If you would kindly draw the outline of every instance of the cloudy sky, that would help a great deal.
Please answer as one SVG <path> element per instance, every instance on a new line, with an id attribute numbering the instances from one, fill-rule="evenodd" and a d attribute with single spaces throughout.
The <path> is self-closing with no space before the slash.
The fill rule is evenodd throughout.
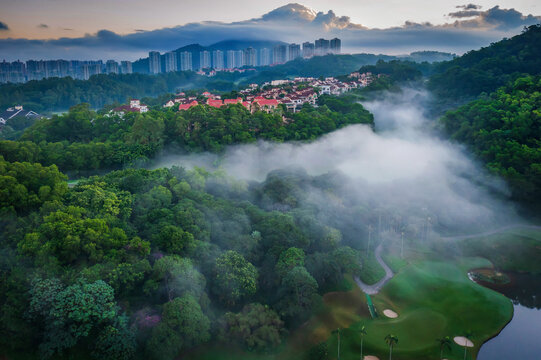
<path id="1" fill-rule="evenodd" d="M 379 52 L 395 54 L 424 49 L 450 51 L 460 53 L 518 33 L 523 26 L 540 22 L 541 6 L 537 0 L 524 0 L 476 1 L 472 4 L 446 0 L 429 1 L 421 0 L 335 0 L 331 2 L 322 0 L 306 0 L 300 5 L 287 5 L 288 1 L 272 0 L 130 0 L 1 0 L 0 23 L 0 59 L 57 58 L 96 58 L 135 59 L 151 50 L 165 51 L 196 42 L 207 45 L 218 41 L 237 38 L 248 39 L 264 39 L 300 42 L 318 37 L 340 36 L 345 50 L 353 52 Z"/>

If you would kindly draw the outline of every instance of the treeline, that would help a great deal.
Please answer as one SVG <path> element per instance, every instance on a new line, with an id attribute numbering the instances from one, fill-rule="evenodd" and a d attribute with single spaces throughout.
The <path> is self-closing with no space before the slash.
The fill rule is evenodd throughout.
<path id="1" fill-rule="evenodd" d="M 190 348 L 212 340 L 237 345 L 253 352 L 269 352 L 278 348 L 288 332 L 308 319 L 319 308 L 323 292 L 338 289 L 345 273 L 358 274 L 360 270 L 360 251 L 347 245 L 359 245 L 359 232 L 367 230 L 356 214 L 345 214 L 351 207 L 343 205 L 347 198 L 337 202 L 333 179 L 327 176 L 312 178 L 301 172 L 274 172 L 265 182 L 248 186 L 202 170 L 187 171 L 177 168 L 152 171 L 129 169 L 81 181 L 76 187 L 68 188 L 63 174 L 54 166 L 6 161 L 0 157 L 0 236 L 3 240 L 0 246 L 0 347 L 6 355 L 21 358 L 94 358 L 102 360 L 158 359 L 171 360 Z M 309 195 L 312 188 L 328 198 L 325 202 L 337 205 L 324 212 L 317 210 L 319 202 Z M 353 225 L 351 239 L 338 228 L 348 229 Z"/>
<path id="2" fill-rule="evenodd" d="M 367 87 L 354 90 L 355 93 L 366 95 L 370 93 L 376 93 L 387 90 L 397 90 L 405 84 L 414 82 L 420 80 L 424 75 L 429 74 L 433 65 L 426 62 L 418 63 L 410 61 L 398 60 L 392 60 L 388 61 L 378 60 L 375 65 L 367 65 L 363 66 L 359 69 L 359 73 L 365 73 L 370 72 L 376 77 Z"/>
<path id="3" fill-rule="evenodd" d="M 519 78 L 488 96 L 483 97 L 467 104 L 454 111 L 447 112 L 441 120 L 446 132 L 454 139 L 468 145 L 473 152 L 485 163 L 488 169 L 506 179 L 511 188 L 514 198 L 527 206 L 538 209 L 541 201 L 541 76 L 527 76 Z"/>
<path id="4" fill-rule="evenodd" d="M 258 68 L 260 72 L 241 82 L 244 84 L 269 82 L 273 80 L 290 78 L 295 76 L 306 77 L 323 77 L 336 76 L 350 73 L 357 70 L 361 65 L 374 64 L 380 60 L 393 60 L 394 56 L 367 54 L 356 54 L 352 55 L 337 55 L 315 56 L 309 59 L 304 59 L 300 58 L 283 64 L 270 67 L 264 67 Z"/>
<path id="5" fill-rule="evenodd" d="M 451 101 L 472 99 L 484 92 L 489 93 L 524 74 L 537 75 L 541 70 L 541 25 L 532 25 L 524 30 L 522 34 L 494 43 L 487 47 L 469 52 L 451 61 L 439 63 L 435 68 L 435 74 L 431 76 L 428 86 L 439 98 Z"/>
<path id="6" fill-rule="evenodd" d="M 22 84 L 6 84 L 0 86 L 0 109 L 16 105 L 22 105 L 26 108 L 38 112 L 64 110 L 81 103 L 89 103 L 92 108 L 101 108 L 107 104 L 118 102 L 123 103 L 131 97 L 140 98 L 174 92 L 177 88 L 188 87 L 207 88 L 211 90 L 227 91 L 233 89 L 233 82 L 238 78 L 240 74 L 221 73 L 213 78 L 198 75 L 193 72 L 183 71 L 185 72 L 171 72 L 157 75 L 131 74 L 119 75 L 113 74 L 92 75 L 89 80 L 77 80 L 69 77 L 63 78 L 50 78 L 37 81 L 32 81 Z"/>
<path id="7" fill-rule="evenodd" d="M 108 113 L 99 114 L 91 110 L 86 103 L 71 108 L 68 113 L 41 120 L 25 130 L 19 141 L 0 141 L 0 153 L 8 161 L 21 161 L 36 162 L 46 165 L 56 164 L 62 171 L 83 173 L 100 169 L 119 169 L 126 165 L 134 165 L 136 161 L 143 162 L 154 156 L 167 146 L 177 147 L 185 151 L 203 151 L 222 152 L 227 145 L 253 142 L 260 139 L 278 142 L 312 140 L 324 134 L 350 124 L 366 124 L 373 125 L 373 116 L 351 97 L 321 97 L 321 106 L 315 108 L 306 104 L 299 113 L 287 113 L 287 119 L 280 113 L 250 112 L 241 105 L 235 105 L 219 108 L 215 108 L 203 105 L 194 107 L 186 111 L 177 111 L 172 109 L 168 111 L 155 110 L 142 114 L 128 113 L 122 117 Z"/>

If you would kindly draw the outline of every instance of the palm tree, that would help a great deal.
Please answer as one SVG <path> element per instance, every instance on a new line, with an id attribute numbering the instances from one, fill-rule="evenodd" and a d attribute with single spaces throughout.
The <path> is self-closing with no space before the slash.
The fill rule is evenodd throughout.
<path id="1" fill-rule="evenodd" d="M 464 334 L 464 338 L 471 341 L 471 339 L 473 336 L 473 332 L 470 330 L 469 330 Z M 467 341 L 466 342 L 464 345 L 464 360 L 466 360 L 467 352 Z"/>
<path id="2" fill-rule="evenodd" d="M 440 359 L 443 359 L 443 352 L 446 347 L 449 350 L 451 350 L 451 340 L 449 336 L 446 336 L 440 339 L 437 339 L 440 345 Z"/>
<path id="3" fill-rule="evenodd" d="M 338 343 L 337 356 L 337 360 L 340 360 L 340 339 L 341 329 L 339 328 L 337 329 L 332 331 L 333 334 L 336 333 L 338 338 Z"/>
<path id="4" fill-rule="evenodd" d="M 363 360 L 363 345 L 364 337 L 367 333 L 366 329 L 364 325 L 362 325 L 359 331 L 359 334 L 361 338 L 361 350 L 360 359 Z"/>
<path id="5" fill-rule="evenodd" d="M 389 360 L 392 360 L 392 352 L 393 346 L 397 344 L 398 342 L 398 337 L 394 335 L 390 334 L 388 334 L 385 338 L 386 343 L 389 345 L 390 349 L 389 356 Z"/>

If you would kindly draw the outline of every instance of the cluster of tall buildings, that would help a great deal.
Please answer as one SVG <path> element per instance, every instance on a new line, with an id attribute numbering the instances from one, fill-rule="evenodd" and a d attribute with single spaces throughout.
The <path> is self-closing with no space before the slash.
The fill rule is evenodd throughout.
<path id="1" fill-rule="evenodd" d="M 71 77 L 77 79 L 88 80 L 92 75 L 103 74 L 129 74 L 136 72 L 155 74 L 178 71 L 194 71 L 206 69 L 213 69 L 217 71 L 246 67 L 265 66 L 280 64 L 303 57 L 308 58 L 330 54 L 341 54 L 341 40 L 336 38 L 331 40 L 321 39 L 301 44 L 278 44 L 271 48 L 258 48 L 249 47 L 242 50 L 206 50 L 200 47 L 201 51 L 176 51 L 168 52 L 163 55 L 156 51 L 149 52 L 148 67 L 140 65 L 143 59 L 136 62 L 108 60 L 104 63 L 101 59 L 97 61 L 59 60 L 29 60 L 24 63 L 20 61 L 10 62 L 4 61 L 0 63 L 0 83 L 17 83 L 54 77 Z"/>
<path id="2" fill-rule="evenodd" d="M 149 73 L 154 74 L 173 71 L 184 70 L 194 70 L 213 69 L 217 71 L 236 68 L 282 64 L 298 58 L 310 58 L 314 56 L 321 56 L 329 54 L 341 54 L 341 39 L 335 38 L 330 40 L 322 39 L 315 40 L 315 42 L 306 42 L 302 44 L 280 44 L 276 45 L 272 48 L 262 48 L 258 49 L 251 47 L 246 48 L 242 50 L 204 50 L 196 52 L 185 51 L 181 52 L 169 52 L 162 55 L 158 52 L 154 51 L 149 52 Z"/>
<path id="3" fill-rule="evenodd" d="M 129 61 L 122 61 L 119 63 L 113 60 L 109 60 L 104 63 L 102 60 L 95 61 L 63 60 L 29 60 L 25 62 L 18 61 L 12 62 L 4 61 L 0 63 L 0 83 L 20 83 L 28 81 L 54 77 L 71 77 L 76 79 L 87 80 L 90 76 L 103 73 L 128 74 L 133 73 L 132 63 Z"/>

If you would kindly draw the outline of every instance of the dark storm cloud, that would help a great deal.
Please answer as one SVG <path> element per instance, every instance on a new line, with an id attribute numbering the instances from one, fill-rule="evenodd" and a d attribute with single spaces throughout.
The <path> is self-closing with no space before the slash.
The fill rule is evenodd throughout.
<path id="1" fill-rule="evenodd" d="M 0 39 L 0 50 L 15 59 L 42 58 L 99 58 L 134 59 L 147 54 L 149 50 L 167 51 L 194 43 L 209 45 L 216 42 L 233 39 L 254 40 L 279 40 L 293 42 L 300 42 L 321 37 L 341 37 L 345 52 L 400 53 L 417 50 L 429 49 L 460 53 L 475 48 L 487 45 L 491 42 L 519 33 L 522 27 L 540 22 L 540 18 L 532 15 L 525 15 L 513 9 L 502 9 L 497 6 L 485 11 L 478 11 L 479 6 L 471 4 L 462 6 L 460 11 L 454 13 L 455 22 L 441 25 L 408 21 L 402 26 L 384 29 L 370 29 L 354 23 L 346 16 L 338 16 L 332 11 L 317 13 L 298 4 L 290 4 L 272 11 L 262 17 L 234 23 L 209 22 L 190 23 L 180 26 L 149 31 L 139 31 L 126 35 L 120 35 L 108 30 L 103 30 L 77 38 L 63 38 L 52 40 Z M 462 19 L 461 13 L 469 12 L 467 19 Z"/>
<path id="2" fill-rule="evenodd" d="M 9 28 L 7 24 L 1 21 L 0 22 L 0 31 L 5 31 L 9 30 Z"/>

